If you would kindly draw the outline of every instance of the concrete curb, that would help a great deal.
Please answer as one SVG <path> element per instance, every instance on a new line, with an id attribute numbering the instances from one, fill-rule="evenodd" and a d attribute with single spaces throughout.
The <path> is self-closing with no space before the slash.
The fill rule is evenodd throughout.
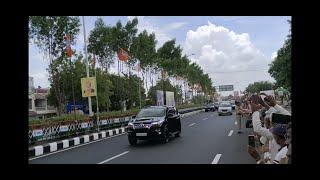
<path id="1" fill-rule="evenodd" d="M 50 143 L 42 145 L 34 146 L 36 147 L 29 148 L 29 157 L 39 156 L 45 154 L 56 151 L 64 149 L 82 144 L 86 144 L 86 143 L 109 137 L 111 137 L 115 135 L 122 134 L 126 132 L 126 127 L 121 127 L 123 128 L 119 128 L 103 131 L 101 131 L 97 133 L 93 133 L 88 135 L 85 135 L 68 139 Z"/>
<path id="2" fill-rule="evenodd" d="M 54 142 L 42 145 L 35 146 L 31 148 L 29 148 L 29 157 L 33 157 L 38 156 L 56 151 L 57 151 L 82 144 L 86 144 L 86 143 L 109 137 L 116 135 L 125 133 L 127 131 L 125 127 L 121 127 L 123 128 L 118 128 L 109 130 L 101 131 L 97 133 L 93 133 L 88 135 L 84 135 L 77 137 L 67 139 Z M 198 113 L 205 110 L 196 110 L 198 111 L 188 112 L 190 113 L 180 114 L 181 118 L 187 117 L 194 114 Z"/>

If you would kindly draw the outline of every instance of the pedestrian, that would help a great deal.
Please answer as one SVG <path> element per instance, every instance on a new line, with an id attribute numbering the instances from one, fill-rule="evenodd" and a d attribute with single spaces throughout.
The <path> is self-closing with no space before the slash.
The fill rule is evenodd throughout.
<path id="1" fill-rule="evenodd" d="M 236 115 L 235 118 L 236 116 L 236 120 L 238 127 L 238 134 L 242 133 L 241 129 L 242 125 L 241 127 L 241 122 L 242 116 L 247 112 L 241 107 L 241 103 L 239 101 L 235 101 L 236 108 L 235 106 Z"/>
<path id="2" fill-rule="evenodd" d="M 275 157 L 273 161 L 273 164 L 280 164 L 280 161 L 286 158 L 288 149 L 288 145 L 286 139 L 286 126 L 282 124 L 277 124 L 276 126 L 270 129 L 271 133 L 272 133 L 274 138 L 276 142 L 280 147 L 278 150 L 278 152 Z"/>

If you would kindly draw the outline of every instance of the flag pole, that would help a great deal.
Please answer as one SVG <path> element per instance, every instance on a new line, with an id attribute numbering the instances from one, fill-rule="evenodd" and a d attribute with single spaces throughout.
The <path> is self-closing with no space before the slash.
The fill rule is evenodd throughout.
<path id="1" fill-rule="evenodd" d="M 96 72 L 96 68 L 94 67 L 95 68 L 95 72 L 96 84 L 96 94 L 97 92 L 96 99 L 96 106 L 97 110 L 96 108 L 97 118 L 98 130 L 99 132 L 99 112 L 98 97 L 98 93 L 97 89 L 98 91 L 97 84 L 97 79 Z"/>
<path id="2" fill-rule="evenodd" d="M 96 94 L 97 92 L 96 97 L 96 110 L 97 118 L 98 132 L 99 130 L 99 110 L 98 99 L 98 95 L 97 80 L 96 70 L 95 66 L 96 62 L 95 55 L 93 55 L 94 61 L 94 67 L 93 67 L 95 72 L 96 84 L 96 88 L 95 86 L 96 90 Z"/>
<path id="3" fill-rule="evenodd" d="M 139 82 L 138 87 L 139 85 L 139 107 L 141 110 L 141 93 L 140 84 L 141 86 L 140 79 L 140 64 L 139 62 L 138 66 L 139 64 L 138 69 Z"/>
<path id="4" fill-rule="evenodd" d="M 83 26 L 84 42 L 84 47 L 85 45 L 84 49 L 86 62 L 86 69 L 87 77 L 89 77 L 89 67 L 87 53 L 86 38 L 85 25 L 84 16 L 82 16 L 83 22 Z M 93 115 L 92 111 L 92 107 L 91 96 L 89 96 L 88 99 L 89 112 L 89 116 L 92 116 Z"/>

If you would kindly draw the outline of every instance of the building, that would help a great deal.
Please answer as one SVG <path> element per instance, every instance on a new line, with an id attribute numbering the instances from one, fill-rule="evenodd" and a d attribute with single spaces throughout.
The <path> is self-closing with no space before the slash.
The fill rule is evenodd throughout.
<path id="1" fill-rule="evenodd" d="M 32 77 L 29 77 L 29 117 L 34 117 L 43 119 L 43 118 L 57 114 L 57 109 L 51 106 L 48 106 L 47 101 L 47 97 L 49 93 L 49 89 L 45 88 L 41 88 L 39 85 L 38 88 L 34 88 L 33 79 Z"/>

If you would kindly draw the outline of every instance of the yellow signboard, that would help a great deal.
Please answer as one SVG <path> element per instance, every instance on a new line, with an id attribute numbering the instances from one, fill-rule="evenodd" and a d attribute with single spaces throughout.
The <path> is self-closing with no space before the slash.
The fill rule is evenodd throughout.
<path id="1" fill-rule="evenodd" d="M 81 83 L 82 93 L 82 97 L 96 96 L 97 95 L 96 86 L 96 78 L 94 77 L 90 77 L 86 78 L 81 78 Z"/>

